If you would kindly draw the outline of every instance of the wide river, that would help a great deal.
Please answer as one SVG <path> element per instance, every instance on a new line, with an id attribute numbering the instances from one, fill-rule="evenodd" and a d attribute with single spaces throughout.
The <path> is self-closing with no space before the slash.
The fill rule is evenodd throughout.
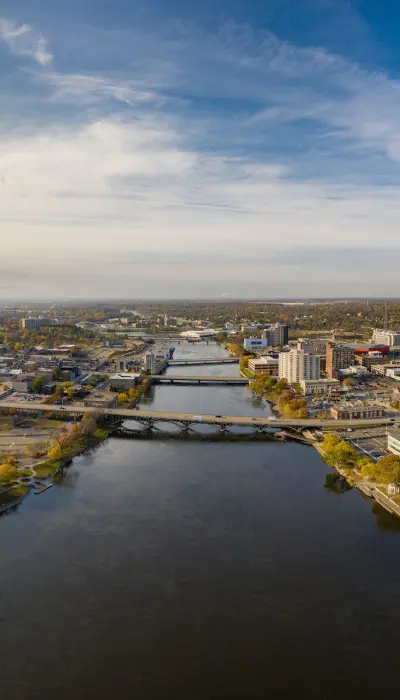
<path id="1" fill-rule="evenodd" d="M 92 454 L 76 459 L 62 483 L 40 496 L 29 496 L 17 511 L 0 519 L 0 619 L 1 623 L 0 694 L 6 700 L 127 700 L 318 699 L 382 697 L 398 693 L 400 634 L 400 523 L 354 490 L 338 494 L 324 486 L 328 469 L 313 449 L 291 443 L 186 441 L 159 437 L 151 440 L 111 438 Z M 255 415 L 270 410 L 255 403 L 246 387 L 157 387 L 148 400 L 154 409 Z M 176 356 L 222 356 L 217 345 L 177 346 Z M 169 369 L 169 373 L 238 374 L 238 365 Z"/>

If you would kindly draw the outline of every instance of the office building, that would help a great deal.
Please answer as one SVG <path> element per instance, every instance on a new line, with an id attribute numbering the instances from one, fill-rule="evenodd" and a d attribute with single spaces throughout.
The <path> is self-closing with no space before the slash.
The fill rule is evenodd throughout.
<path id="1" fill-rule="evenodd" d="M 257 375 L 263 372 L 267 372 L 271 377 L 279 377 L 279 361 L 277 358 L 269 357 L 263 357 L 261 358 L 254 358 L 249 360 L 248 365 L 248 369 L 253 375 Z"/>
<path id="2" fill-rule="evenodd" d="M 387 446 L 389 451 L 393 454 L 400 456 L 400 430 L 395 429 L 391 429 L 388 435 L 388 441 Z"/>
<path id="3" fill-rule="evenodd" d="M 110 377 L 110 389 L 117 391 L 125 391 L 132 388 L 135 388 L 138 384 L 140 380 L 140 375 L 131 373 L 118 373 Z"/>
<path id="4" fill-rule="evenodd" d="M 244 339 L 244 349 L 254 353 L 259 352 L 270 346 L 268 339 L 255 337 L 252 337 Z"/>
<path id="5" fill-rule="evenodd" d="M 268 345 L 271 347 L 282 347 L 288 344 L 288 326 L 285 324 L 278 323 L 267 326 L 262 332 L 262 338 L 268 339 Z"/>
<path id="6" fill-rule="evenodd" d="M 300 380 L 300 385 L 305 396 L 322 395 L 328 395 L 339 390 L 340 386 L 340 382 L 336 379 L 332 379 L 322 378 L 323 379 L 309 380 Z"/>
<path id="7" fill-rule="evenodd" d="M 377 418 L 381 418 L 385 416 L 385 410 L 380 406 L 364 406 L 345 404 L 347 405 L 333 407 L 329 410 L 333 419 L 340 420 L 364 419 Z"/>
<path id="8" fill-rule="evenodd" d="M 156 366 L 156 356 L 150 351 L 145 354 L 144 363 L 144 370 L 147 372 L 152 375 L 155 374 Z"/>
<path id="9" fill-rule="evenodd" d="M 297 343 L 297 349 L 312 354 L 325 355 L 326 353 L 327 340 L 319 338 L 300 338 Z"/>
<path id="10" fill-rule="evenodd" d="M 25 318 L 21 320 L 21 324 L 23 328 L 31 330 L 37 330 L 43 327 L 52 325 L 52 321 L 50 318 L 42 317 L 28 317 L 30 318 Z"/>
<path id="11" fill-rule="evenodd" d="M 396 346 L 400 345 L 400 332 L 390 330 L 378 329 L 374 329 L 373 334 L 372 340 L 374 343 L 386 345 L 390 347 Z"/>
<path id="12" fill-rule="evenodd" d="M 354 348 L 344 345 L 336 344 L 328 341 L 326 349 L 326 371 L 331 378 L 335 377 L 339 370 L 348 368 L 349 366 L 354 365 L 355 359 L 355 353 Z"/>
<path id="13" fill-rule="evenodd" d="M 290 350 L 292 351 L 279 353 L 279 379 L 285 379 L 289 383 L 297 383 L 304 379 L 311 380 L 316 380 L 320 378 L 320 361 L 317 355 L 308 354 L 298 350 Z"/>

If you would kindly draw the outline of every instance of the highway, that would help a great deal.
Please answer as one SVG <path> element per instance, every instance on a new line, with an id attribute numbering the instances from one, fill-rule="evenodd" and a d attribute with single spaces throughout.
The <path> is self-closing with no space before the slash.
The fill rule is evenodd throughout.
<path id="1" fill-rule="evenodd" d="M 74 404 L 63 406 L 52 404 L 44 404 L 36 402 L 13 402 L 2 400 L 0 404 L 0 411 L 12 409 L 16 412 L 43 413 L 50 413 L 64 415 L 100 414 L 122 420 L 139 420 L 143 422 L 173 422 L 236 426 L 257 426 L 277 428 L 283 427 L 290 428 L 323 428 L 335 431 L 341 428 L 352 427 L 366 427 L 382 425 L 386 425 L 391 422 L 386 418 L 350 420 L 321 420 L 313 418 L 305 419 L 275 419 L 260 417 L 236 416 L 225 416 L 215 415 L 143 410 L 121 408 L 113 408 L 101 409 L 93 407 L 86 407 Z"/>

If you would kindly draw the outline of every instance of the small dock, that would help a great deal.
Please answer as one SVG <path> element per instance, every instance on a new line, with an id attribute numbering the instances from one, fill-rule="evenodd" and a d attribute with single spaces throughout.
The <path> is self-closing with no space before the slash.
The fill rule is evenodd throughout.
<path id="1" fill-rule="evenodd" d="M 39 487 L 34 489 L 34 491 L 35 495 L 39 495 L 44 492 L 51 488 L 52 488 L 53 484 L 51 483 L 47 483 L 49 484 L 45 484 Z"/>

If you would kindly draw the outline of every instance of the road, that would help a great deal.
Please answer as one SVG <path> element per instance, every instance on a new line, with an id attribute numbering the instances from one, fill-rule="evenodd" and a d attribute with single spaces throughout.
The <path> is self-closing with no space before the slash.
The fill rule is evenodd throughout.
<path id="1" fill-rule="evenodd" d="M 386 425 L 389 419 L 385 418 L 351 420 L 342 420 L 294 419 L 275 419 L 260 417 L 237 416 L 201 415 L 189 413 L 170 412 L 114 408 L 103 409 L 74 405 L 62 406 L 51 404 L 43 404 L 35 402 L 12 402 L 4 400 L 0 402 L 0 411 L 12 409 L 17 412 L 42 413 L 50 413 L 64 415 L 100 414 L 123 420 L 148 420 L 164 422 L 184 422 L 208 424 L 240 426 L 244 427 L 257 425 L 266 427 L 321 428 L 329 429 L 333 431 L 351 426 L 355 427 L 368 426 Z"/>

